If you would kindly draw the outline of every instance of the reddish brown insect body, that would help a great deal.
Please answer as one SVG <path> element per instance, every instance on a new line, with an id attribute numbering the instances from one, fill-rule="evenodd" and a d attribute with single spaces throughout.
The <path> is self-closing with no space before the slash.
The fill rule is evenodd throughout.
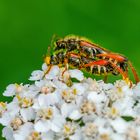
<path id="1" fill-rule="evenodd" d="M 83 69 L 87 70 L 87 71 L 93 73 L 91 74 L 103 75 L 107 76 L 110 73 L 114 75 L 116 75 L 121 74 L 123 77 L 123 79 L 129 79 L 128 72 L 128 67 L 129 65 L 133 73 L 136 83 L 140 82 L 137 74 L 136 71 L 129 60 L 125 57 L 122 55 L 116 53 L 112 53 L 112 52 L 104 48 L 103 48 L 96 44 L 84 38 L 75 36 L 69 36 L 62 39 L 59 39 L 54 42 L 53 50 L 54 50 L 53 54 L 51 55 L 50 64 L 62 64 L 66 65 L 66 63 L 76 68 Z"/>

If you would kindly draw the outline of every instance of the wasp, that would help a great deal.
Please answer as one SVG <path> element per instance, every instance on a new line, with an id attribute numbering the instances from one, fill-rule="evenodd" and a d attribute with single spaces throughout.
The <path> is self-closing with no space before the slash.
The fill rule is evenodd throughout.
<path id="1" fill-rule="evenodd" d="M 57 39 L 54 41 L 53 42 L 51 47 L 53 51 L 52 55 L 45 58 L 45 62 L 50 65 L 62 65 L 66 66 L 66 70 L 68 66 L 69 65 L 75 68 L 81 69 L 85 69 L 86 71 L 96 75 L 104 75 L 106 80 L 109 74 L 117 75 L 121 74 L 123 78 L 124 79 L 128 81 L 129 79 L 128 72 L 129 68 L 128 70 L 129 66 L 134 76 L 136 83 L 140 82 L 139 81 L 139 78 L 137 73 L 132 64 L 126 57 L 120 54 L 112 52 L 100 46 L 85 38 L 73 35 L 68 35 L 70 36 L 65 36 L 67 37 Z"/>

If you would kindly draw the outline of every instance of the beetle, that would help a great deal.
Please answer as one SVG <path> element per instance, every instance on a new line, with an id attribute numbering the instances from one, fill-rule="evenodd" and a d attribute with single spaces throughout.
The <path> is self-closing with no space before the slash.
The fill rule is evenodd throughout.
<path id="1" fill-rule="evenodd" d="M 52 44 L 51 49 L 53 50 L 53 54 L 51 56 L 47 56 L 45 59 L 45 62 L 50 65 L 58 64 L 59 65 L 64 65 L 66 68 L 67 69 L 68 64 L 76 68 L 80 69 L 84 69 L 89 72 L 93 74 L 100 75 L 105 75 L 105 79 L 107 79 L 108 74 L 118 75 L 121 74 L 123 78 L 124 79 L 128 81 L 129 81 L 128 70 L 128 66 L 131 69 L 137 84 L 139 82 L 139 78 L 137 73 L 132 64 L 126 57 L 120 54 L 111 52 L 111 51 L 106 49 L 102 47 L 83 37 L 81 37 L 73 35 L 70 35 L 63 38 L 55 39 L 55 41 L 52 41 Z"/>

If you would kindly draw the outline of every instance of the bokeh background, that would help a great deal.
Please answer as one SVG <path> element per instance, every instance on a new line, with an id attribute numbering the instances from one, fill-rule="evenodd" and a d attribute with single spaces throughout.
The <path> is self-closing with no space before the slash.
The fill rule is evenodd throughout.
<path id="1" fill-rule="evenodd" d="M 2 93 L 7 85 L 11 83 L 28 83 L 28 78 L 31 72 L 36 69 L 40 69 L 43 62 L 43 55 L 47 52 L 47 47 L 50 43 L 52 35 L 55 34 L 62 37 L 69 34 L 76 34 L 81 36 L 85 36 L 93 40 L 97 43 L 106 48 L 119 53 L 126 55 L 133 63 L 139 74 L 140 72 L 140 66 L 139 62 L 140 56 L 140 1 L 138 0 L 73 0 L 26 0 L 22 1 L 16 0 L 0 0 L 0 100 L 3 101 L 9 100 L 7 98 L 3 98 Z M 113 76 L 110 76 L 109 80 L 112 80 Z"/>

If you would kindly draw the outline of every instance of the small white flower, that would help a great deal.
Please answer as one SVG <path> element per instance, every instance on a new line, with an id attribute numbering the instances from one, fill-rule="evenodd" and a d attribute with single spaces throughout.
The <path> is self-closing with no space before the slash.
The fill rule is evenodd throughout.
<path id="1" fill-rule="evenodd" d="M 21 108 L 25 108 L 29 107 L 33 105 L 33 98 L 27 97 L 25 97 L 17 96 L 18 103 L 20 107 Z"/>
<path id="2" fill-rule="evenodd" d="M 36 131 L 32 131 L 27 137 L 26 140 L 35 140 L 33 139 L 37 140 L 40 140 L 41 138 L 41 134 L 40 133 Z"/>
<path id="3" fill-rule="evenodd" d="M 108 108 L 110 107 L 106 108 L 105 112 L 107 112 L 105 114 L 110 118 L 115 118 L 120 116 L 120 113 L 119 108 L 117 108 L 113 106 L 112 107 Z"/>
<path id="4" fill-rule="evenodd" d="M 69 103 L 76 100 L 78 92 L 80 92 L 75 88 L 71 88 L 73 89 L 66 88 L 68 89 L 63 90 L 61 94 L 62 98 L 65 102 Z"/>
<path id="5" fill-rule="evenodd" d="M 64 123 L 64 119 L 58 116 L 57 117 L 51 120 L 43 120 L 45 119 L 40 120 L 37 122 L 36 122 L 34 126 L 36 131 L 39 132 L 47 132 L 51 130 L 54 132 L 60 132 Z"/>
<path id="6" fill-rule="evenodd" d="M 117 101 L 113 103 L 113 107 L 114 107 L 119 111 L 121 116 L 131 116 L 135 115 L 133 107 L 135 102 L 133 99 L 134 98 L 128 97 L 124 97 L 126 98 L 123 98 L 119 100 L 117 100 Z"/>
<path id="7" fill-rule="evenodd" d="M 31 73 L 31 78 L 30 76 L 29 80 L 34 81 L 42 79 L 44 75 L 44 72 L 40 70 L 36 70 Z"/>
<path id="8" fill-rule="evenodd" d="M 96 106 L 93 102 L 86 100 L 85 99 L 81 105 L 80 109 L 82 114 L 87 114 L 88 115 L 92 114 L 92 115 L 96 112 L 97 108 L 96 110 Z"/>
<path id="9" fill-rule="evenodd" d="M 41 108 L 42 107 L 46 107 L 52 105 L 53 105 L 59 102 L 59 98 L 60 99 L 58 94 L 56 93 L 58 92 L 55 92 L 50 94 L 44 95 L 46 94 L 40 94 L 38 97 L 38 102 Z"/>
<path id="10" fill-rule="evenodd" d="M 45 94 L 50 93 L 54 91 L 56 87 L 54 83 L 51 81 L 43 80 L 39 80 L 41 81 L 36 81 L 35 84 L 37 88 L 38 88 L 40 92 Z"/>
<path id="11" fill-rule="evenodd" d="M 25 140 L 34 129 L 33 124 L 29 122 L 28 122 L 24 124 L 18 129 L 18 130 L 14 132 L 13 137 L 14 135 L 14 140 Z"/>
<path id="12" fill-rule="evenodd" d="M 10 124 L 12 120 L 13 119 L 18 115 L 18 111 L 20 110 L 16 110 L 18 108 L 15 108 L 15 110 L 14 109 L 10 111 L 10 110 L 3 113 L 2 117 L 0 119 L 0 123 L 5 126 L 11 125 Z"/>
<path id="13" fill-rule="evenodd" d="M 91 122 L 90 122 L 86 123 L 86 124 L 83 128 L 83 133 L 84 137 L 89 138 L 87 139 L 91 138 L 95 138 L 98 132 L 98 126 L 95 124 Z"/>
<path id="14" fill-rule="evenodd" d="M 17 84 L 11 84 L 7 86 L 5 91 L 4 91 L 3 95 L 8 97 L 9 96 L 13 96 L 17 93 L 22 91 L 22 86 Z"/>
<path id="15" fill-rule="evenodd" d="M 43 132 L 51 130 L 55 132 L 57 132 L 61 131 L 62 125 L 63 125 L 65 121 L 63 116 L 60 115 L 59 110 L 55 107 L 51 107 L 51 106 L 49 107 L 40 109 L 39 111 L 38 109 L 37 116 L 39 117 L 37 117 L 39 121 L 38 120 L 35 124 L 35 130 L 39 132 Z"/>
<path id="16" fill-rule="evenodd" d="M 74 83 L 72 87 L 72 89 L 76 90 L 75 91 L 75 94 L 80 95 L 84 94 L 85 93 L 87 88 L 84 84 L 78 83 Z"/>
<path id="17" fill-rule="evenodd" d="M 66 122 L 63 127 L 63 135 L 66 137 L 68 137 L 75 134 L 76 128 L 77 130 L 77 125 L 75 124 L 76 123 Z"/>

